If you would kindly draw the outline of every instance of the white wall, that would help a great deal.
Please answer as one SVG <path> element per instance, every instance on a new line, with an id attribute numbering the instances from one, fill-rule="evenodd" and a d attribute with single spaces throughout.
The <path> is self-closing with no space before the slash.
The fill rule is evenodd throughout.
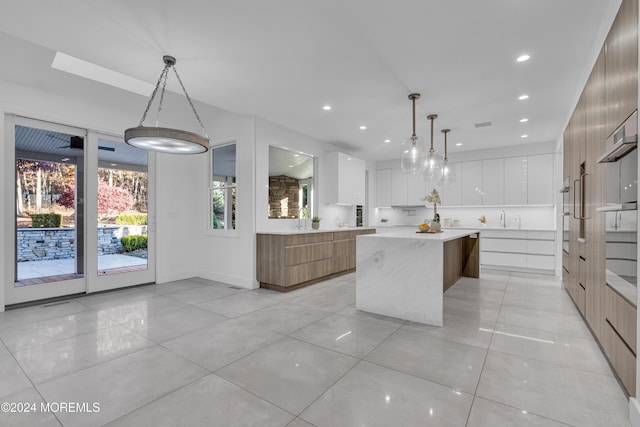
<path id="1" fill-rule="evenodd" d="M 210 249 L 198 239 L 204 232 L 199 211 L 203 203 L 207 203 L 208 168 L 206 155 L 178 156 L 159 154 L 157 158 L 156 237 L 156 279 L 158 283 L 194 276 L 200 271 L 199 265 L 216 266 L 203 256 L 203 249 Z M 146 104 L 147 98 L 94 83 L 78 79 L 78 90 L 61 94 L 43 90 L 37 87 L 18 84 L 0 80 L 0 126 L 4 127 L 4 114 L 9 113 L 98 131 L 121 136 L 125 128 L 136 126 Z M 10 160 L 11 148 L 7 146 L 2 132 L 1 168 L 3 172 L 0 182 L 4 193 L 1 202 L 0 235 L 3 243 L 0 248 L 0 264 L 3 274 L 3 283 L 13 283 L 13 266 L 5 263 L 13 248 L 13 239 L 9 237 L 15 214 L 11 196 L 13 189 L 7 187 L 12 180 L 14 166 Z M 249 136 L 244 156 L 250 163 L 253 141 L 250 133 L 242 131 L 247 128 L 241 121 L 228 120 L 233 116 L 216 108 L 196 103 L 197 108 L 207 127 L 213 129 L 215 125 L 226 124 L 225 134 Z M 195 122 L 191 112 L 175 94 L 167 93 L 161 123 L 168 126 L 180 126 L 191 130 Z M 252 211 L 251 194 L 249 190 L 249 198 L 243 201 Z M 4 292 L 0 292 L 0 308 L 4 308 Z M 253 169 L 246 161 L 240 166 L 245 169 Z M 251 229 L 251 219 L 242 219 Z M 237 131 L 229 130 L 235 125 L 239 126 Z"/>
<path id="2" fill-rule="evenodd" d="M 255 197 L 254 161 L 255 139 L 255 118 L 251 116 L 242 116 L 222 111 L 206 124 L 211 138 L 211 144 L 216 145 L 236 141 L 237 202 L 236 211 L 236 231 L 219 230 L 213 231 L 209 230 L 209 196 L 208 192 L 210 177 L 210 154 L 198 156 L 197 163 L 194 167 L 196 190 L 193 202 L 196 211 L 191 219 L 197 225 L 191 237 L 195 260 L 195 268 L 192 275 L 248 288 L 255 288 Z"/>
<path id="3" fill-rule="evenodd" d="M 294 229 L 296 219 L 268 219 L 268 168 L 269 146 L 272 145 L 312 155 L 316 158 L 316 167 L 314 171 L 314 197 L 316 208 L 315 214 L 322 219 L 321 226 L 327 228 L 335 226 L 335 219 L 338 218 L 344 221 L 356 220 L 351 207 L 325 205 L 327 188 L 323 188 L 324 155 L 330 152 L 342 150 L 332 145 L 260 118 L 256 122 L 255 164 L 256 178 L 256 230 L 260 232 L 267 231 L 288 231 Z"/>

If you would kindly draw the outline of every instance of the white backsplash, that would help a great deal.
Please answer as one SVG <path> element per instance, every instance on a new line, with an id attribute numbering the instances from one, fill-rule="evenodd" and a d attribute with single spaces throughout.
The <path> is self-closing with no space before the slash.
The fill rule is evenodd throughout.
<path id="1" fill-rule="evenodd" d="M 484 215 L 486 219 L 486 227 L 501 227 L 500 218 L 502 210 L 506 215 L 506 228 L 518 228 L 518 215 L 520 219 L 520 228 L 529 228 L 556 229 L 555 212 L 555 206 L 535 206 L 525 207 L 521 206 L 489 207 L 476 206 L 472 207 L 446 207 L 438 206 L 438 210 L 442 224 L 447 219 L 458 220 L 457 226 L 469 228 L 481 227 L 482 223 L 478 219 Z M 433 217 L 433 207 L 403 208 L 398 207 L 394 208 L 375 208 L 375 215 L 369 225 L 374 226 L 396 226 L 401 225 L 416 226 L 425 220 L 430 221 Z M 388 219 L 386 223 L 380 222 L 382 218 Z"/>

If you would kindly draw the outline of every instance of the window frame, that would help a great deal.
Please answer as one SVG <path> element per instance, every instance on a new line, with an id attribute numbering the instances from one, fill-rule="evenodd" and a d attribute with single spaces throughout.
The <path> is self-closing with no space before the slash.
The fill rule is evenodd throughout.
<path id="1" fill-rule="evenodd" d="M 209 167 L 208 176 L 209 181 L 207 195 L 208 201 L 207 230 L 207 234 L 223 237 L 239 237 L 238 226 L 238 214 L 239 210 L 238 187 L 238 145 L 236 139 L 231 139 L 215 144 L 209 144 L 208 163 Z M 213 175 L 214 159 L 213 155 L 215 150 L 235 144 L 236 149 L 235 164 L 235 183 L 221 187 L 215 187 L 213 186 L 215 176 Z M 214 215 L 214 210 L 212 201 L 213 195 L 213 191 L 222 189 L 225 193 L 225 210 L 229 206 L 227 202 L 228 199 L 227 194 L 235 189 L 235 205 L 236 211 L 235 228 L 225 228 L 219 229 L 213 228 L 213 224 L 212 219 Z"/>

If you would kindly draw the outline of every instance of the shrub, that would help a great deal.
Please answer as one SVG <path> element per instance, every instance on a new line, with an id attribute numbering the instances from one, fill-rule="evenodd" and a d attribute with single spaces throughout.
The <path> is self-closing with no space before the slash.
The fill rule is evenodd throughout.
<path id="1" fill-rule="evenodd" d="M 32 228 L 61 228 L 63 219 L 61 214 L 55 214 L 49 213 L 47 214 L 35 214 L 31 215 L 32 223 Z"/>
<path id="2" fill-rule="evenodd" d="M 147 248 L 148 239 L 146 235 L 135 235 L 131 236 L 125 236 L 120 239 L 122 245 L 125 252 L 129 252 L 134 251 L 138 249 L 142 249 Z"/>
<path id="3" fill-rule="evenodd" d="M 147 225 L 148 223 L 147 214 L 119 214 L 115 220 L 115 224 L 122 225 Z"/>

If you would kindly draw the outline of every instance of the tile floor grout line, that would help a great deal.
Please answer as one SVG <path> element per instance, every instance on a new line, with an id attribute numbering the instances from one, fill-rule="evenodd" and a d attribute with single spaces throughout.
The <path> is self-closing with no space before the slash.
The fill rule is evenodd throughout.
<path id="1" fill-rule="evenodd" d="M 484 371 L 487 359 L 488 359 L 489 353 L 495 332 L 495 328 L 496 328 L 502 307 L 508 288 L 508 279 L 507 284 L 498 308 L 498 316 L 494 324 L 486 351 L 482 366 L 478 377 L 478 381 L 475 388 L 473 395 L 472 403 L 470 407 L 465 426 L 468 425 L 472 410 L 473 410 L 473 406 L 476 400 L 478 390 Z"/>
<path id="2" fill-rule="evenodd" d="M 545 419 L 557 423 L 571 427 L 581 427 L 577 426 L 547 416 L 528 410 L 525 408 L 520 408 L 488 397 L 480 396 L 476 396 L 480 399 L 486 400 L 494 403 L 514 409 L 520 412 L 524 411 L 528 414 L 531 414 Z"/>
<path id="3" fill-rule="evenodd" d="M 40 390 L 39 390 L 34 382 L 26 372 L 23 367 L 15 357 L 12 353 L 7 354 L 12 358 L 21 371 L 25 377 L 29 382 L 38 395 L 39 395 L 43 402 L 48 403 L 47 399 L 45 399 Z M 53 415 L 56 420 L 60 425 L 64 427 L 64 425 L 55 412 L 48 412 Z M 19 393 L 29 389 L 24 389 L 11 394 Z M 0 339 L 5 346 L 6 348 L 6 344 Z"/>

